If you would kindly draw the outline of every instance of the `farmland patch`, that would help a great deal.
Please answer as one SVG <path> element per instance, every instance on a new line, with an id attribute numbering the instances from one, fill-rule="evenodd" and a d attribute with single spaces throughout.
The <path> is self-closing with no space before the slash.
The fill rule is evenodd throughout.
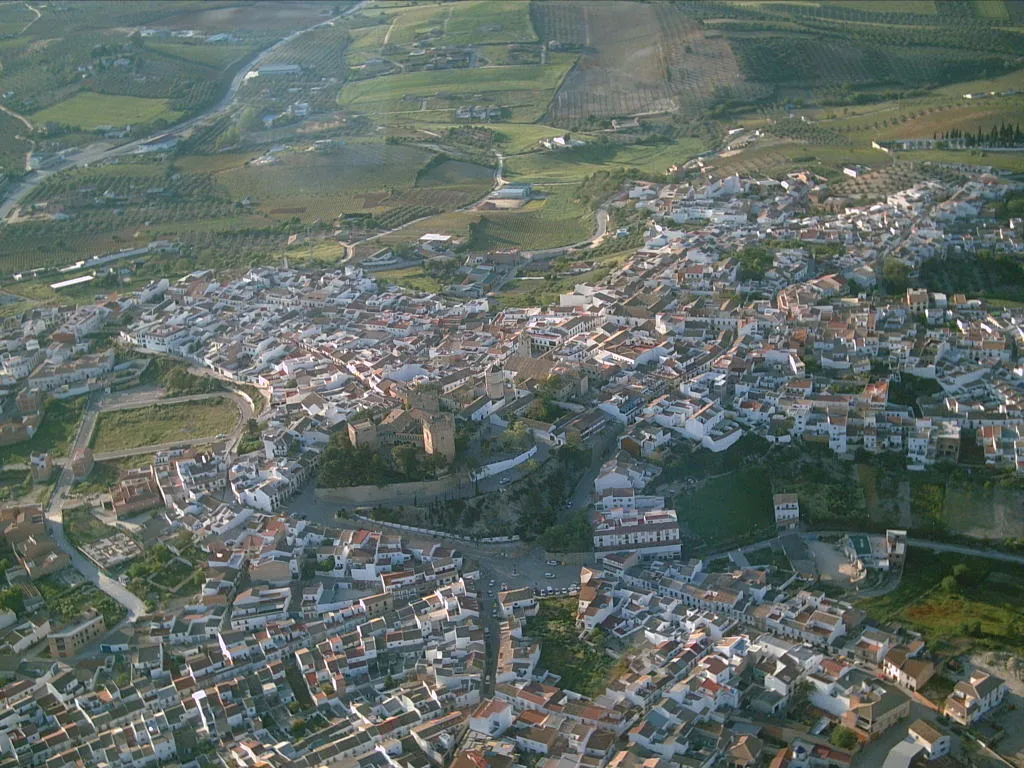
<path id="1" fill-rule="evenodd" d="M 91 130 L 103 125 L 121 126 L 132 124 L 149 124 L 160 118 L 170 122 L 180 117 L 182 113 L 169 108 L 167 99 L 145 98 L 83 92 L 32 115 L 32 121 L 42 124 L 52 122 Z"/>

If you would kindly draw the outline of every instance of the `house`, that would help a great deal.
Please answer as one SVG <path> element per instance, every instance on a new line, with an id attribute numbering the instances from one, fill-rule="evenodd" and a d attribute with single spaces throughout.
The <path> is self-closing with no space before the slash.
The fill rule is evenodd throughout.
<path id="1" fill-rule="evenodd" d="M 773 495 L 774 520 L 777 527 L 784 528 L 795 527 L 799 522 L 799 503 L 797 494 L 787 493 L 779 493 Z"/>
<path id="2" fill-rule="evenodd" d="M 676 512 L 668 509 L 646 510 L 614 509 L 598 513 L 593 524 L 593 540 L 595 552 L 605 556 L 610 554 L 636 552 L 643 558 L 659 557 L 678 558 L 681 554 L 679 529 Z"/>
<path id="3" fill-rule="evenodd" d="M 894 746 L 888 754 L 881 768 L 908 768 L 939 759 L 949 754 L 951 743 L 950 736 L 941 732 L 932 724 L 920 718 L 909 726 L 907 737 Z"/>
<path id="4" fill-rule="evenodd" d="M 885 682 L 878 681 L 862 690 L 850 696 L 850 706 L 841 719 L 842 724 L 854 731 L 863 741 L 873 741 L 898 721 L 910 715 L 910 698 L 897 688 Z"/>
<path id="5" fill-rule="evenodd" d="M 1002 679 L 981 671 L 974 671 L 968 681 L 959 681 L 944 703 L 943 714 L 963 726 L 969 726 L 985 716 L 990 711 L 1001 704 L 1007 692 L 1007 685 Z"/>
<path id="6" fill-rule="evenodd" d="M 896 646 L 888 651 L 884 659 L 882 667 L 884 675 L 903 687 L 913 691 L 918 691 L 931 679 L 935 672 L 935 664 L 927 659 L 914 658 L 905 646 Z"/>
<path id="7" fill-rule="evenodd" d="M 511 703 L 500 699 L 484 699 L 476 708 L 470 716 L 468 724 L 471 731 L 493 737 L 498 737 L 511 727 L 515 717 L 515 712 Z"/>
<path id="8" fill-rule="evenodd" d="M 49 653 L 54 658 L 69 658 L 75 656 L 84 646 L 106 631 L 106 626 L 102 615 L 92 609 L 87 609 L 82 620 L 60 631 L 51 633 L 49 637 Z"/>

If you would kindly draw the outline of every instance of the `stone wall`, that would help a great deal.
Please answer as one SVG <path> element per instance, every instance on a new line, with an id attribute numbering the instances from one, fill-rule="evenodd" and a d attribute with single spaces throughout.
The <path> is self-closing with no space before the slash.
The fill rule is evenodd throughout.
<path id="1" fill-rule="evenodd" d="M 437 480 L 390 484 L 385 486 L 367 485 L 338 488 L 317 488 L 315 493 L 318 500 L 336 503 L 343 506 L 378 505 L 411 505 L 424 502 L 460 488 L 460 479 L 454 476 L 448 476 Z"/>

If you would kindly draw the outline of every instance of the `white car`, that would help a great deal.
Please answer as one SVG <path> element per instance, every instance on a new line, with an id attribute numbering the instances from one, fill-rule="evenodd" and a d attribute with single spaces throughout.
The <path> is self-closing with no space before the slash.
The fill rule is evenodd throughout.
<path id="1" fill-rule="evenodd" d="M 545 572 L 544 577 L 548 579 L 553 579 L 555 578 L 555 574 L 550 572 Z"/>

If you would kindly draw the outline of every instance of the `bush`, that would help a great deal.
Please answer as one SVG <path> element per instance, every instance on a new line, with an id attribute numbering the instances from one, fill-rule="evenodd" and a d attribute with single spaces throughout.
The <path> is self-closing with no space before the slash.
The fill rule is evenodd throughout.
<path id="1" fill-rule="evenodd" d="M 846 750 L 852 750 L 858 745 L 859 741 L 855 732 L 847 727 L 840 725 L 833 730 L 829 740 L 832 745 L 838 748 Z"/>

